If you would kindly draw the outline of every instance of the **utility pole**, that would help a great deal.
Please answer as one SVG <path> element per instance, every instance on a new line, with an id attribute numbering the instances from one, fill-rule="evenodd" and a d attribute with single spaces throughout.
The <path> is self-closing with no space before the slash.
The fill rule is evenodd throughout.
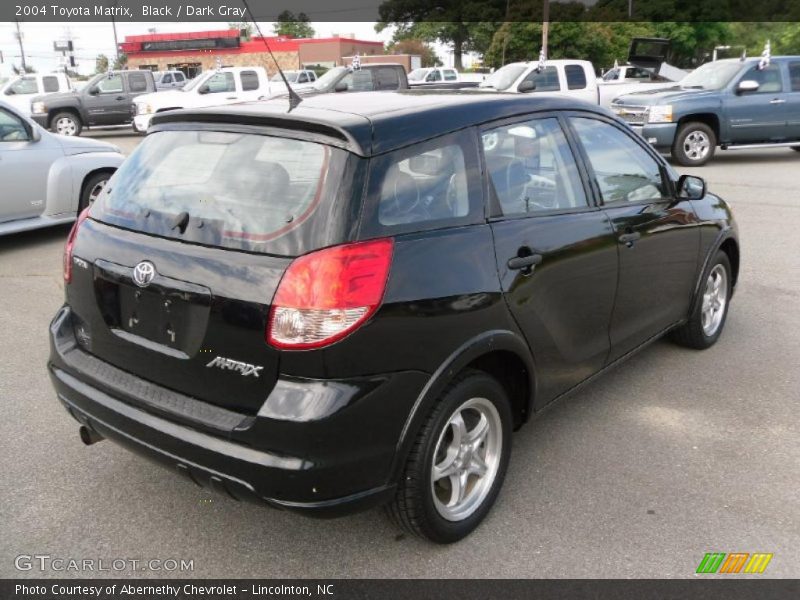
<path id="1" fill-rule="evenodd" d="M 15 19 L 17 33 L 16 34 L 19 44 L 21 56 L 21 62 L 22 66 L 23 74 L 27 73 L 27 68 L 24 50 L 23 43 L 23 36 L 20 27 L 19 20 Z"/>
<path id="2" fill-rule="evenodd" d="M 549 0 L 543 0 L 543 17 L 542 40 L 542 45 L 541 52 L 546 60 L 549 54 L 548 49 L 549 27 Z"/>
<path id="3" fill-rule="evenodd" d="M 112 15 L 111 19 L 113 31 L 114 38 L 115 52 L 116 61 L 119 62 L 119 48 L 117 32 L 115 19 Z"/>
<path id="4" fill-rule="evenodd" d="M 628 0 L 628 18 L 630 19 L 632 18 L 633 10 L 633 0 Z"/>

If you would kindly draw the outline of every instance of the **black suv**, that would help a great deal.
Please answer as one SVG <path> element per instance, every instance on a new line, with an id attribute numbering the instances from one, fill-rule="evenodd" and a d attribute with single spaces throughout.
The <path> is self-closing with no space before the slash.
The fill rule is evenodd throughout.
<path id="1" fill-rule="evenodd" d="M 66 303 L 51 323 L 50 374 L 60 400 L 79 424 L 86 444 L 108 437 L 227 495 L 318 516 L 332 516 L 384 503 L 399 525 L 437 542 L 455 542 L 477 527 L 496 499 L 508 464 L 512 433 L 542 407 L 666 333 L 690 348 L 709 348 L 721 334 L 739 268 L 739 245 L 731 211 L 698 177 L 680 177 L 629 127 L 606 111 L 567 99 L 425 91 L 317 95 L 288 112 L 285 100 L 157 114 L 144 142 L 125 162 L 70 234 L 64 256 Z"/>

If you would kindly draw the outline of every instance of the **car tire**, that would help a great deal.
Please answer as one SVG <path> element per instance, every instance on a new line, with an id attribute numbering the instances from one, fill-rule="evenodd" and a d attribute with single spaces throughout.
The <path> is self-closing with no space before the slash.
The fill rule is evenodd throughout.
<path id="1" fill-rule="evenodd" d="M 81 119 L 78 116 L 71 112 L 62 112 L 55 115 L 50 122 L 50 130 L 60 135 L 71 136 L 80 136 L 83 126 Z"/>
<path id="2" fill-rule="evenodd" d="M 387 514 L 394 523 L 408 532 L 437 543 L 447 544 L 461 540 L 475 529 L 489 512 L 499 493 L 509 461 L 513 422 L 509 399 L 503 386 L 483 371 L 467 370 L 446 388 L 431 411 L 416 438 L 407 459 L 394 499 L 387 507 Z M 438 469 L 439 479 L 434 476 Z"/>
<path id="3" fill-rule="evenodd" d="M 108 172 L 103 172 L 90 176 L 84 183 L 79 201 L 78 215 L 95 200 L 97 196 L 105 186 L 112 174 Z"/>
<path id="4" fill-rule="evenodd" d="M 672 146 L 671 155 L 678 163 L 684 166 L 702 166 L 711 160 L 715 153 L 717 142 L 716 136 L 712 128 L 701 122 L 689 122 L 680 126 Z"/>
<path id="5" fill-rule="evenodd" d="M 732 290 L 732 272 L 730 262 L 726 252 L 718 251 L 704 272 L 700 287 L 693 311 L 686 323 L 673 331 L 670 337 L 678 344 L 695 349 L 705 349 L 715 344 L 721 335 L 727 316 Z"/>

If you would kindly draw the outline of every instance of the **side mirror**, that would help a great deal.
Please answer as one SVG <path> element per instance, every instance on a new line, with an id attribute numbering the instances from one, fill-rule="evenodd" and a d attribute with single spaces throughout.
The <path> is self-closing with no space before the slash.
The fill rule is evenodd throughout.
<path id="1" fill-rule="evenodd" d="M 42 139 L 41 132 L 38 127 L 34 125 L 34 126 L 31 127 L 30 136 L 30 140 L 33 142 L 38 142 Z"/>
<path id="2" fill-rule="evenodd" d="M 202 84 L 198 89 L 198 94 L 208 94 L 210 91 L 208 84 Z"/>
<path id="3" fill-rule="evenodd" d="M 88 93 L 91 95 L 98 95 L 100 92 L 99 86 L 94 85 L 89 88 Z"/>
<path id="4" fill-rule="evenodd" d="M 526 93 L 534 91 L 536 88 L 536 83 L 532 80 L 525 80 L 518 85 L 517 91 L 521 93 Z"/>
<path id="5" fill-rule="evenodd" d="M 698 200 L 703 198 L 706 194 L 706 181 L 700 177 L 689 175 L 681 175 L 677 183 L 678 198 L 683 199 Z"/>
<path id="6" fill-rule="evenodd" d="M 339 82 L 335 85 L 334 90 L 334 92 L 344 92 L 348 90 L 349 88 L 347 83 L 345 82 Z"/>
<path id="7" fill-rule="evenodd" d="M 737 89 L 737 93 L 743 93 L 754 92 L 759 89 L 760 85 L 757 81 L 753 80 L 743 80 L 738 84 Z"/>

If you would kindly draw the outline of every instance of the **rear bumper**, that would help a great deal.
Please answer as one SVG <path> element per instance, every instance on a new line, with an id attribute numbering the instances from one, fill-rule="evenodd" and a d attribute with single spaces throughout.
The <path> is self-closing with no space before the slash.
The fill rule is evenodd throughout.
<path id="1" fill-rule="evenodd" d="M 332 517 L 355 512 L 387 502 L 395 491 L 390 469 L 404 419 L 393 418 L 394 408 L 408 411 L 416 396 L 414 390 L 423 386 L 427 376 L 421 373 L 408 372 L 372 379 L 370 391 L 350 379 L 345 386 L 335 381 L 277 384 L 258 415 L 246 416 L 226 431 L 191 425 L 177 413 L 169 414 L 150 402 L 156 395 L 146 394 L 141 403 L 133 402 L 127 392 L 109 389 L 107 382 L 90 370 L 76 370 L 76 356 L 92 357 L 78 346 L 73 331 L 69 307 L 62 308 L 51 324 L 51 351 L 49 373 L 59 399 L 75 420 L 114 442 L 177 471 L 199 485 L 209 487 L 238 500 L 247 500 L 321 517 Z M 307 401 L 334 411 L 313 421 L 304 420 L 297 410 Z M 333 405 L 320 396 L 327 389 L 336 396 Z M 295 410 L 279 415 L 275 407 L 292 405 Z M 208 411 L 189 411 L 185 414 L 209 415 Z M 220 409 L 203 404 L 212 412 Z M 359 423 L 358 431 L 353 431 L 353 423 Z M 387 406 L 383 412 L 376 403 Z M 408 408 L 402 407 L 407 396 Z"/>

